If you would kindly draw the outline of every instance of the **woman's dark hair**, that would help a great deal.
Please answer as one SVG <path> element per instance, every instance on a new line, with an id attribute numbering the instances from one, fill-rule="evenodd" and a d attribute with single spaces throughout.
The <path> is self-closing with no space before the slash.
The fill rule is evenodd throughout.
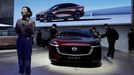
<path id="1" fill-rule="evenodd" d="M 105 23 L 104 26 L 109 26 L 109 24 Z"/>
<path id="2" fill-rule="evenodd" d="M 55 24 L 53 24 L 52 27 L 57 27 L 57 25 Z"/>
<path id="3" fill-rule="evenodd" d="M 32 16 L 32 12 L 30 8 L 28 6 L 25 6 L 21 8 L 26 8 L 29 13 L 27 16 L 27 17 L 31 17 Z"/>
<path id="4" fill-rule="evenodd" d="M 95 29 L 96 31 L 96 27 L 92 26 L 94 27 L 91 27 L 91 29 Z"/>

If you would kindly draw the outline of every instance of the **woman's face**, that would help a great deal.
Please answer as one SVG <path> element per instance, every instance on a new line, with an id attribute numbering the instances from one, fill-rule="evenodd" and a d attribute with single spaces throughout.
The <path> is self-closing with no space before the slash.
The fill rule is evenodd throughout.
<path id="1" fill-rule="evenodd" d="M 97 30 L 93 29 L 91 30 L 94 32 Z"/>
<path id="2" fill-rule="evenodd" d="M 22 8 L 21 13 L 22 16 L 24 16 L 28 15 L 28 11 L 27 8 Z"/>

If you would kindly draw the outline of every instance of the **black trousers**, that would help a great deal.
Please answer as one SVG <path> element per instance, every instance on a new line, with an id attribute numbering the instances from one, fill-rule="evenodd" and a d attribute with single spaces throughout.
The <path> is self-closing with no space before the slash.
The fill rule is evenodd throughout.
<path id="1" fill-rule="evenodd" d="M 31 60 L 32 46 L 32 37 L 18 37 L 17 42 L 17 51 L 18 57 L 19 69 L 19 73 L 27 73 L 25 74 L 30 75 L 31 71 Z"/>
<path id="2" fill-rule="evenodd" d="M 134 51 L 134 41 L 133 43 L 134 40 L 129 40 L 128 42 L 129 46 L 129 50 L 130 52 Z"/>
<path id="3" fill-rule="evenodd" d="M 42 44 L 42 38 L 36 38 L 36 42 L 38 46 L 41 46 Z"/>
<path id="4" fill-rule="evenodd" d="M 43 47 L 48 46 L 49 46 L 50 41 L 47 39 L 48 40 L 42 39 L 42 45 Z"/>
<path id="5" fill-rule="evenodd" d="M 112 40 L 114 41 L 108 41 L 109 44 L 107 56 L 110 57 L 114 58 L 115 46 L 115 44 L 116 40 Z"/>

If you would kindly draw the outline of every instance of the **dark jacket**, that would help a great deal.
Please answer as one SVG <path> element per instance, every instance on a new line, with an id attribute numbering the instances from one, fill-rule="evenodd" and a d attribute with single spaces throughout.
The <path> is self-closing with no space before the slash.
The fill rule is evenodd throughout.
<path id="1" fill-rule="evenodd" d="M 42 39 L 42 34 L 40 30 L 37 34 L 37 39 L 40 40 Z"/>
<path id="2" fill-rule="evenodd" d="M 18 35 L 21 36 L 30 36 L 34 34 L 35 32 L 35 22 L 32 20 L 25 21 L 21 19 L 19 19 L 16 24 L 15 30 Z"/>
<path id="3" fill-rule="evenodd" d="M 56 28 L 51 28 L 50 30 L 50 34 L 51 38 L 52 38 L 56 37 L 57 33 L 58 32 Z"/>
<path id="4" fill-rule="evenodd" d="M 128 34 L 128 38 L 129 42 L 133 42 L 134 40 L 134 32 L 129 32 Z"/>
<path id="5" fill-rule="evenodd" d="M 115 41 L 119 39 L 119 35 L 117 31 L 116 30 L 112 28 L 108 28 L 105 34 L 101 35 L 101 38 L 107 37 L 109 43 L 110 42 Z"/>

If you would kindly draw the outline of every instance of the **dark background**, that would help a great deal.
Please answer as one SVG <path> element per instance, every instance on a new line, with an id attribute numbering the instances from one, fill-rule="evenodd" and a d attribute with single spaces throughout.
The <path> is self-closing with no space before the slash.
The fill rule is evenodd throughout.
<path id="1" fill-rule="evenodd" d="M 14 8 L 14 0 L 0 0 L 0 24 L 5 24 L 12 25 L 13 27 L 13 22 Z"/>

